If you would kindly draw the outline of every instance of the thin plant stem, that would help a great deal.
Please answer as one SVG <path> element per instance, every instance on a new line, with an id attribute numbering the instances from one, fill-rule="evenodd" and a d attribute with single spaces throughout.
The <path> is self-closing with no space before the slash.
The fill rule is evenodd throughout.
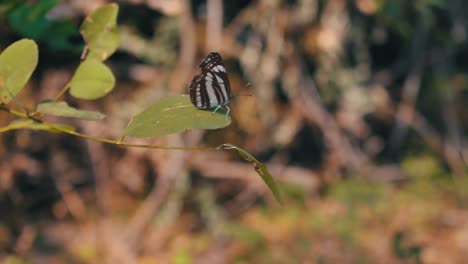
<path id="1" fill-rule="evenodd" d="M 64 86 L 56 96 L 54 100 L 56 100 L 56 101 L 60 99 L 65 93 L 69 88 L 70 84 L 70 82 L 67 82 Z"/>

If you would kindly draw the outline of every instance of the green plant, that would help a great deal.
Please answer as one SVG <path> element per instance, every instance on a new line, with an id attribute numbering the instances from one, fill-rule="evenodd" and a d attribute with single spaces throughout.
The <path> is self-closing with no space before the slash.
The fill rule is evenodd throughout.
<path id="1" fill-rule="evenodd" d="M 67 92 L 77 99 L 92 100 L 104 97 L 112 90 L 115 84 L 115 78 L 112 72 L 103 62 L 113 54 L 119 45 L 119 36 L 116 23 L 118 11 L 118 5 L 110 4 L 97 9 L 87 17 L 81 26 L 80 31 L 86 43 L 83 60 L 79 65 L 72 78 L 52 100 L 44 100 L 33 109 L 27 108 L 15 97 L 26 84 L 38 63 L 38 49 L 35 41 L 28 39 L 22 39 L 10 45 L 0 55 L 0 110 L 7 112 L 18 117 L 9 124 L 0 128 L 0 132 L 4 132 L 18 129 L 31 129 L 65 133 L 79 137 L 104 143 L 132 147 L 178 150 L 204 151 L 209 150 L 236 150 L 241 157 L 254 164 L 255 169 L 272 191 L 278 202 L 282 202 L 278 188 L 272 176 L 264 165 L 243 149 L 231 144 L 223 144 L 217 147 L 206 148 L 196 147 L 157 146 L 153 145 L 133 144 L 125 142 L 125 136 L 142 137 L 155 137 L 168 134 L 181 132 L 188 129 L 211 129 L 227 127 L 230 123 L 230 117 L 224 113 L 200 110 L 193 106 L 186 95 L 166 97 L 155 103 L 133 118 L 120 139 L 116 140 L 96 137 L 75 131 L 74 127 L 68 125 L 45 122 L 42 117 L 48 115 L 94 120 L 100 120 L 106 116 L 102 113 L 91 111 L 85 111 L 70 106 L 60 98 Z M 23 108 L 18 111 L 9 105 L 13 100 Z"/>
<path id="2" fill-rule="evenodd" d="M 39 42 L 44 43 L 56 50 L 64 50 L 74 52 L 78 52 L 82 49 L 82 45 L 75 44 L 70 40 L 78 35 L 77 30 L 78 25 L 69 19 L 53 19 L 49 16 L 51 11 L 60 4 L 60 0 L 42 0 L 40 1 L 1 1 L 6 3 L 0 4 L 0 13 L 4 12 L 9 25 L 17 32 L 26 37 L 34 39 Z"/>

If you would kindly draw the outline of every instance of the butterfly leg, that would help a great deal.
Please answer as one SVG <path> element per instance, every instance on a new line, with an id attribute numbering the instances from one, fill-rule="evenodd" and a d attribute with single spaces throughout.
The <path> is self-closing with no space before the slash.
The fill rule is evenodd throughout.
<path id="1" fill-rule="evenodd" d="M 228 116 L 230 112 L 230 108 L 226 105 L 227 112 L 225 116 L 226 116 L 227 119 L 227 115 Z"/>
<path id="2" fill-rule="evenodd" d="M 226 119 L 227 118 L 230 112 L 230 109 L 226 104 L 225 108 L 226 106 L 227 111 L 225 115 Z M 217 113 L 215 112 L 220 108 L 222 108 L 222 105 L 218 105 L 213 112 L 213 113 Z"/>
<path id="3" fill-rule="evenodd" d="M 219 108 L 221 108 L 221 105 L 218 105 L 213 112 L 214 113 L 216 113 Z"/>

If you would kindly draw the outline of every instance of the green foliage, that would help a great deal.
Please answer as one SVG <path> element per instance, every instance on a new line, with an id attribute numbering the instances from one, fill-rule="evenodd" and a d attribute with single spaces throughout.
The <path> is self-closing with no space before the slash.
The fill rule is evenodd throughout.
<path id="1" fill-rule="evenodd" d="M 116 22 L 118 10 L 117 4 L 108 4 L 97 9 L 85 19 L 81 27 L 81 33 L 86 42 L 88 51 L 87 58 L 79 66 L 69 84 L 71 95 L 78 98 L 83 99 L 92 100 L 100 98 L 108 94 L 113 88 L 115 84 L 115 77 L 109 68 L 102 62 L 115 52 L 119 44 L 119 39 Z"/>
<path id="2" fill-rule="evenodd" d="M 89 16 L 85 20 L 80 28 L 81 33 L 87 44 L 89 51 L 87 58 L 91 58 L 102 61 L 106 59 L 115 52 L 119 44 L 119 38 L 116 21 L 117 23 L 118 6 L 115 4 L 109 4 L 97 9 Z"/>
<path id="3" fill-rule="evenodd" d="M 5 104 L 10 102 L 23 87 L 26 84 L 37 65 L 38 61 L 38 49 L 36 44 L 33 40 L 23 39 L 12 44 L 0 54 L 0 104 Z"/>
<path id="4" fill-rule="evenodd" d="M 71 43 L 69 40 L 72 36 L 77 35 L 77 26 L 70 21 L 57 21 L 48 17 L 48 13 L 61 1 L 57 0 L 42 0 L 40 1 L 36 1 L 32 4 L 24 4 L 17 7 L 10 11 L 7 17 L 10 25 L 24 36 L 34 39 L 38 41 L 43 41 L 53 48 L 65 50 L 77 50 L 81 48 Z"/>
<path id="5" fill-rule="evenodd" d="M 69 83 L 62 90 L 56 98 L 60 98 L 65 91 L 69 90 L 71 95 L 77 98 L 91 100 L 97 99 L 106 95 L 114 88 L 115 78 L 111 70 L 102 62 L 115 52 L 119 44 L 119 39 L 116 22 L 119 7 L 115 4 L 109 4 L 97 9 L 87 17 L 81 27 L 81 32 L 86 42 L 88 53 L 86 58 L 78 67 Z M 217 112 L 201 110 L 192 105 L 187 95 L 182 95 L 163 98 L 135 117 L 122 134 L 137 137 L 154 137 L 174 133 L 178 133 L 188 129 L 214 129 L 226 127 L 232 121 L 223 109 Z M 44 101 L 37 106 L 36 112 L 30 113 L 29 109 L 24 109 L 26 113 L 20 112 L 2 105 L 0 109 L 20 118 L 1 128 L 0 132 L 24 128 L 54 132 L 65 132 L 73 135 L 106 143 L 133 146 L 138 145 L 89 136 L 75 132 L 73 127 L 67 125 L 47 123 L 41 119 L 44 114 L 92 120 L 99 120 L 105 117 L 100 112 L 82 110 L 71 107 L 65 102 L 55 101 Z M 38 51 L 36 43 L 32 40 L 24 39 L 14 43 L 4 50 L 0 57 L 0 104 L 9 104 L 28 81 L 38 62 Z M 42 18 L 56 4 L 57 0 L 45 0 L 33 5 L 18 9 L 11 17 L 17 20 L 26 19 L 33 24 L 28 26 L 29 34 L 40 38 L 44 32 L 52 30 L 54 24 Z M 278 202 L 282 202 L 279 190 L 272 176 L 265 166 L 244 150 L 230 144 L 224 144 L 219 149 L 234 149 L 246 160 L 254 164 L 255 169 L 272 191 Z M 21 107 L 21 101 L 16 100 Z"/>
<path id="6" fill-rule="evenodd" d="M 105 64 L 100 61 L 93 59 L 87 59 L 81 63 L 76 71 L 69 84 L 70 90 L 71 95 L 77 98 L 84 99 L 92 100 L 100 98 L 106 95 L 114 88 L 115 82 L 115 78 L 112 72 Z"/>
<path id="7" fill-rule="evenodd" d="M 44 101 L 38 105 L 37 110 L 38 112 L 50 115 L 77 118 L 91 120 L 99 120 L 104 119 L 105 115 L 99 112 L 93 111 L 80 110 L 69 106 L 66 102 Z"/>
<path id="8" fill-rule="evenodd" d="M 138 137 L 154 137 L 181 132 L 188 129 L 216 129 L 225 127 L 230 124 L 230 118 L 220 111 L 213 113 L 213 111 L 197 109 L 191 102 L 187 95 L 174 96 L 166 97 L 151 105 L 141 113 L 135 116 L 125 130 L 123 135 Z"/>

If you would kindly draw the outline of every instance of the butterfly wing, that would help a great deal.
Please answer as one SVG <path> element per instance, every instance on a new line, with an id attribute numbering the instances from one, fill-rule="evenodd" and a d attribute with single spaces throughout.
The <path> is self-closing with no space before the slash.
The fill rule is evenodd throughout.
<path id="1" fill-rule="evenodd" d="M 225 66 L 221 57 L 218 52 L 212 52 L 200 63 L 201 74 L 194 76 L 189 86 L 189 90 L 191 102 L 198 108 L 207 109 L 221 105 L 227 104 L 231 97 L 230 92 L 230 85 Z"/>
<path id="2" fill-rule="evenodd" d="M 223 60 L 222 59 L 219 53 L 215 52 L 211 52 L 203 59 L 199 66 L 202 71 L 205 69 L 209 69 L 216 65 L 220 65 L 219 64 L 224 66 Z"/>
<path id="3" fill-rule="evenodd" d="M 198 108 L 205 109 L 207 104 L 207 102 L 206 93 L 202 93 L 203 90 L 205 90 L 204 83 L 201 75 L 195 75 L 189 85 L 189 93 L 192 104 Z"/>

